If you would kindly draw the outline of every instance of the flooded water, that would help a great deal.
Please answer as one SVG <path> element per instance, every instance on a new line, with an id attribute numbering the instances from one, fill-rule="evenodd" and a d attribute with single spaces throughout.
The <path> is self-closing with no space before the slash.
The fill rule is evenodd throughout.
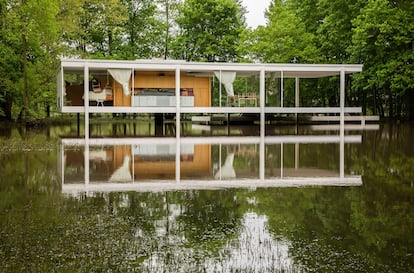
<path id="1" fill-rule="evenodd" d="M 181 137 L 175 137 L 175 124 L 166 124 L 159 129 L 144 120 L 131 122 L 94 122 L 90 128 L 90 138 L 84 139 L 82 126 L 57 126 L 45 129 L 20 130 L 16 128 L 1 128 L 0 138 L 0 272 L 414 272 L 414 125 L 381 125 L 378 130 L 345 131 L 343 136 L 337 131 L 327 131 L 319 127 L 288 127 L 266 126 L 266 136 L 261 136 L 258 126 L 207 127 L 183 124 Z"/>

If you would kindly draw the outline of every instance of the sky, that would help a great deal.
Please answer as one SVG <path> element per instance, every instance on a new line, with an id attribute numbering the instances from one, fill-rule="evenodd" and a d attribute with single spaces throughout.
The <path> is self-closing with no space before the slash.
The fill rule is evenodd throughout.
<path id="1" fill-rule="evenodd" d="M 264 12 L 268 7 L 270 4 L 271 0 L 242 0 L 242 4 L 246 7 L 247 12 L 246 17 L 246 21 L 249 27 L 255 28 L 259 25 L 265 25 L 265 21 Z"/>

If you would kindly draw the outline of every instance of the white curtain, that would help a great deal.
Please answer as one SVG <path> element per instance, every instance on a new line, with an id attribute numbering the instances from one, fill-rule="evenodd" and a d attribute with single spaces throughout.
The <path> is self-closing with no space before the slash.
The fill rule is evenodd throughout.
<path id="1" fill-rule="evenodd" d="M 236 77 L 236 72 L 221 71 L 215 71 L 214 73 L 217 78 L 219 79 L 220 83 L 224 85 L 226 91 L 228 96 L 234 96 L 233 83 Z"/>
<path id="2" fill-rule="evenodd" d="M 122 86 L 124 94 L 125 95 L 127 96 L 130 95 L 129 81 L 131 76 L 131 70 L 127 69 L 108 69 L 109 74 Z"/>
<path id="3" fill-rule="evenodd" d="M 225 162 L 221 168 L 215 175 L 215 179 L 219 179 L 220 177 L 223 179 L 227 179 L 236 178 L 236 174 L 233 165 L 234 157 L 234 153 L 231 153 L 227 155 Z"/>
<path id="4" fill-rule="evenodd" d="M 111 176 L 109 179 L 109 181 L 114 182 L 132 182 L 132 176 L 130 172 L 130 160 L 131 160 L 129 155 L 125 155 L 124 158 L 123 165 L 116 170 Z"/>

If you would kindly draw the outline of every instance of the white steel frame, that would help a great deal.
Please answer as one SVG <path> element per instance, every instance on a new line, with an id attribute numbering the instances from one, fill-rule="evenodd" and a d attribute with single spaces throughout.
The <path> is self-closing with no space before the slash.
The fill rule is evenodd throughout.
<path id="1" fill-rule="evenodd" d="M 101 138 L 91 139 L 87 138 L 69 139 L 63 139 L 61 149 L 61 157 L 64 158 L 64 147 L 76 145 L 84 146 L 85 166 L 84 183 L 80 184 L 65 184 L 64 177 L 64 164 L 61 165 L 62 183 L 62 190 L 67 193 L 84 191 L 89 192 L 118 190 L 116 191 L 131 190 L 142 191 L 153 190 L 200 189 L 217 188 L 240 187 L 291 187 L 317 185 L 322 186 L 357 186 L 362 185 L 361 176 L 353 175 L 345 175 L 344 160 L 345 155 L 344 146 L 345 143 L 360 143 L 363 138 L 359 135 L 346 135 L 342 132 L 337 136 L 316 135 L 308 136 L 293 135 L 285 136 L 265 136 L 262 132 L 260 136 L 242 137 L 244 136 L 224 137 L 184 137 L 156 138 L 152 137 L 144 138 Z M 167 180 L 138 182 L 132 181 L 129 183 L 103 183 L 94 181 L 90 181 L 89 166 L 89 150 L 90 146 L 121 145 L 129 145 L 161 143 L 165 144 L 176 145 L 175 168 L 176 166 L 175 180 Z M 202 180 L 182 180 L 180 171 L 181 167 L 180 152 L 180 147 L 184 144 L 210 144 L 214 145 L 237 144 L 258 144 L 260 148 L 259 173 L 259 179 L 250 179 Z M 337 177 L 284 177 L 283 169 L 284 155 L 283 148 L 283 144 L 295 144 L 295 168 L 299 168 L 299 144 L 310 144 L 311 143 L 339 143 L 339 168 Z M 275 144 L 281 144 L 281 149 L 280 178 L 270 177 L 265 177 L 265 170 L 266 166 L 265 157 L 265 145 L 272 145 Z"/>
<path id="2" fill-rule="evenodd" d="M 340 125 L 343 126 L 345 121 L 345 114 L 362 112 L 362 107 L 345 107 L 345 78 L 347 74 L 361 72 L 363 66 L 358 64 L 266 64 L 244 63 L 206 63 L 164 60 L 147 60 L 125 61 L 103 60 L 73 59 L 62 59 L 58 75 L 58 94 L 60 111 L 70 113 L 85 113 L 85 135 L 89 136 L 89 113 L 176 113 L 177 138 L 179 137 L 180 119 L 181 114 L 192 113 L 222 113 L 256 113 L 260 115 L 261 130 L 264 130 L 265 114 L 315 114 L 319 113 L 340 115 Z M 135 71 L 175 71 L 175 84 L 176 106 L 170 107 L 129 107 L 107 106 L 103 107 L 91 106 L 87 103 L 83 106 L 67 106 L 63 104 L 64 90 L 64 71 L 69 70 L 84 71 L 84 79 L 88 79 L 90 70 L 97 69 L 103 70 L 108 68 L 131 69 L 134 75 Z M 212 74 L 215 71 L 233 71 L 241 74 L 246 73 L 253 73 L 260 76 L 259 107 L 221 107 L 221 97 L 219 107 L 180 107 L 180 78 L 181 72 Z M 339 107 L 299 107 L 299 78 L 316 78 L 329 76 L 339 76 L 339 91 L 340 103 Z M 265 80 L 267 72 L 279 72 L 281 79 L 281 107 L 265 107 Z M 295 78 L 295 107 L 284 107 L 283 96 L 283 78 Z M 84 84 L 84 101 L 88 101 L 88 85 Z M 220 95 L 222 93 L 220 84 Z"/>

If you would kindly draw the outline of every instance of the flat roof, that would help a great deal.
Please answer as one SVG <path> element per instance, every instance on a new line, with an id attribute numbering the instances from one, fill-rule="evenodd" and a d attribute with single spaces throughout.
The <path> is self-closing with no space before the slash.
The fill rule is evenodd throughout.
<path id="1" fill-rule="evenodd" d="M 67 71 L 77 71 L 87 66 L 93 71 L 101 71 L 109 68 L 128 69 L 133 69 L 137 71 L 174 71 L 178 68 L 189 75 L 201 77 L 212 77 L 215 71 L 236 71 L 238 76 L 251 76 L 258 75 L 263 70 L 268 73 L 273 73 L 276 77 L 280 77 L 283 72 L 283 78 L 292 78 L 296 77 L 303 78 L 315 78 L 339 75 L 342 70 L 347 74 L 362 72 L 363 65 L 359 64 L 322 64 L 264 63 L 223 63 L 201 62 L 189 62 L 182 60 L 164 60 L 160 59 L 138 60 L 109 60 L 87 59 L 61 59 L 61 66 Z"/>
<path id="2" fill-rule="evenodd" d="M 362 176 L 347 176 L 343 178 L 335 177 L 293 177 L 283 178 L 251 179 L 208 180 L 188 180 L 184 179 L 179 182 L 168 180 L 136 181 L 133 183 L 108 183 L 97 181 L 92 181 L 88 184 L 82 183 L 66 184 L 62 184 L 62 193 L 75 196 L 81 193 L 110 192 L 124 192 L 128 191 L 147 192 L 158 192 L 184 190 L 213 190 L 233 188 L 246 188 L 250 189 L 261 188 L 271 188 L 280 187 L 278 188 L 295 187 L 334 186 L 339 187 L 362 186 Z"/>

